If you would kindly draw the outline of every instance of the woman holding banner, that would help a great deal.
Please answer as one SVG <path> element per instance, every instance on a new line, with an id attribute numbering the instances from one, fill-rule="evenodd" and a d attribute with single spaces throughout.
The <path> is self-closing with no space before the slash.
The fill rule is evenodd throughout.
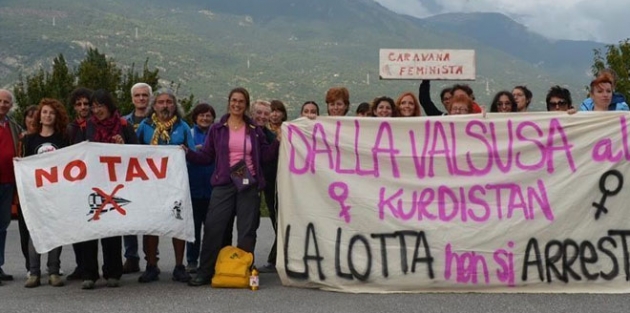
<path id="1" fill-rule="evenodd" d="M 319 116 L 319 107 L 316 102 L 312 101 L 306 101 L 302 106 L 300 112 L 300 116 L 303 117 L 307 117 L 307 118 L 312 120 L 316 119 L 317 116 Z"/>
<path id="2" fill-rule="evenodd" d="M 328 116 L 345 116 L 349 109 L 349 92 L 347 88 L 343 87 L 333 87 L 328 90 L 326 94 L 326 99 Z"/>
<path id="3" fill-rule="evenodd" d="M 101 89 L 95 91 L 90 100 L 92 115 L 87 121 L 86 125 L 85 138 L 81 135 L 77 136 L 78 141 L 88 140 L 93 142 L 123 144 L 139 144 L 132 125 L 127 123 L 125 119 L 121 117 L 118 111 L 113 97 L 108 91 Z M 120 235 L 115 237 L 101 238 L 101 242 L 103 255 L 103 277 L 107 280 L 106 287 L 118 287 L 120 278 L 123 270 L 122 263 L 122 241 Z M 82 243 L 83 271 L 83 278 L 82 289 L 93 289 L 95 285 L 95 281 L 99 279 L 98 252 L 98 240 L 91 240 Z"/>
<path id="4" fill-rule="evenodd" d="M 189 162 L 201 165 L 215 163 L 215 171 L 211 178 L 213 189 L 208 213 L 205 221 L 199 268 L 196 277 L 189 281 L 189 286 L 199 286 L 209 284 L 214 274 L 214 267 L 223 242 L 224 232 L 233 216 L 237 215 L 238 247 L 248 252 L 254 253 L 256 241 L 256 233 L 259 223 L 260 192 L 265 186 L 262 164 L 276 159 L 278 154 L 279 141 L 268 142 L 261 127 L 257 126 L 246 114 L 250 105 L 250 98 L 247 90 L 241 87 L 231 90 L 228 97 L 227 114 L 222 117 L 219 123 L 212 126 L 201 149 L 193 151 L 181 146 L 187 151 L 186 157 Z"/>
<path id="5" fill-rule="evenodd" d="M 371 111 L 372 116 L 377 117 L 397 117 L 398 113 L 393 99 L 384 96 L 374 99 L 371 105 Z"/>
<path id="6" fill-rule="evenodd" d="M 614 78 L 610 73 L 605 73 L 600 75 L 590 83 L 590 90 L 589 95 L 592 100 L 591 102 L 585 101 L 581 105 L 579 109 L 581 111 L 628 111 L 629 108 L 626 102 L 622 101 L 618 102 L 612 101 L 614 89 Z"/>
<path id="7" fill-rule="evenodd" d="M 517 104 L 518 109 L 516 110 L 519 112 L 526 112 L 530 104 L 533 97 L 532 93 L 527 87 L 523 85 L 520 85 L 513 88 L 512 94 Z"/>
<path id="8" fill-rule="evenodd" d="M 65 132 L 69 119 L 64 106 L 58 100 L 54 99 L 44 98 L 41 101 L 34 115 L 35 133 L 26 134 L 22 140 L 22 157 L 30 156 L 54 151 L 62 148 L 68 146 L 68 142 Z M 30 273 L 25 284 L 25 288 L 32 288 L 40 286 L 41 270 L 40 266 L 41 256 L 35 249 L 31 237 L 28 243 Z M 62 248 L 58 247 L 48 252 L 48 261 L 47 263 L 49 276 L 48 283 L 53 286 L 57 287 L 65 285 L 60 276 L 60 256 Z"/>
<path id="9" fill-rule="evenodd" d="M 517 104 L 512 94 L 508 91 L 499 91 L 494 97 L 491 105 L 490 112 L 501 113 L 518 112 Z"/>
<path id="10" fill-rule="evenodd" d="M 396 108 L 400 117 L 412 117 L 421 116 L 420 104 L 418 100 L 414 94 L 410 92 L 405 92 L 399 96 L 395 103 L 396 104 Z"/>

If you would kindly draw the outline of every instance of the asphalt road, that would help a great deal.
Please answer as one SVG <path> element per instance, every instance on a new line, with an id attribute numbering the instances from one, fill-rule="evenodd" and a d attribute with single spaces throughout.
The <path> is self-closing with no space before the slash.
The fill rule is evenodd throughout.
<path id="1" fill-rule="evenodd" d="M 385 295 L 363 294 L 349 294 L 284 287 L 276 274 L 260 274 L 261 287 L 259 291 L 219 289 L 208 287 L 189 287 L 185 284 L 173 282 L 170 277 L 174 262 L 170 239 L 162 238 L 160 245 L 160 267 L 162 271 L 159 281 L 147 284 L 137 283 L 138 274 L 123 275 L 120 288 L 106 288 L 103 281 L 98 281 L 95 290 L 81 290 L 81 282 L 70 282 L 64 287 L 52 287 L 45 284 L 46 280 L 42 278 L 42 286 L 34 289 L 23 288 L 26 278 L 20 249 L 17 222 L 13 220 L 9 229 L 5 271 L 15 276 L 15 280 L 0 285 L 0 313 L 19 312 L 136 312 L 171 312 L 175 313 L 194 312 L 316 312 L 481 312 L 628 312 L 630 307 L 630 295 L 568 294 L 391 294 Z M 259 243 L 255 254 L 260 266 L 265 259 L 272 243 L 273 233 L 269 219 L 265 218 L 259 230 Z M 74 265 L 72 248 L 68 246 L 62 251 L 62 270 L 70 274 Z"/>

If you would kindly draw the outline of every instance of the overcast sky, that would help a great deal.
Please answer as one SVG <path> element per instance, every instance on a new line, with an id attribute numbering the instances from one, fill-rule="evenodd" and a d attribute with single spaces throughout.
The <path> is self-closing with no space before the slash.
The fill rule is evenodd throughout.
<path id="1" fill-rule="evenodd" d="M 550 38 L 559 39 L 588 40 L 594 40 L 607 43 L 617 43 L 622 40 L 630 37 L 630 0 L 624 0 L 485 0 L 375 0 L 393 11 L 419 17 L 425 17 L 440 13 L 465 12 L 497 12 L 505 14 L 532 30 Z"/>

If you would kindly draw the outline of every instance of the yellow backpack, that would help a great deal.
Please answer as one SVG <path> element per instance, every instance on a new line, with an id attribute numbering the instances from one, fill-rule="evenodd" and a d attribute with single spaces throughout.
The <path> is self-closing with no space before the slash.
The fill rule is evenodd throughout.
<path id="1" fill-rule="evenodd" d="M 211 287 L 218 288 L 248 288 L 253 260 L 253 254 L 233 246 L 226 246 L 220 250 L 215 267 L 215 273 L 212 279 Z"/>

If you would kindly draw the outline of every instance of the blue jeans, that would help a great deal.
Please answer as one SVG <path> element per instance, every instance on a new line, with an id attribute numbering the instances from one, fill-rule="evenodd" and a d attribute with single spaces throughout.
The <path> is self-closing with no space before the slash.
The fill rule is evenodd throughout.
<path id="1" fill-rule="evenodd" d="M 5 259 L 5 249 L 7 233 L 7 230 L 11 220 L 11 208 L 15 186 L 14 184 L 10 183 L 6 184 L 0 184 L 0 267 L 4 265 Z"/>

